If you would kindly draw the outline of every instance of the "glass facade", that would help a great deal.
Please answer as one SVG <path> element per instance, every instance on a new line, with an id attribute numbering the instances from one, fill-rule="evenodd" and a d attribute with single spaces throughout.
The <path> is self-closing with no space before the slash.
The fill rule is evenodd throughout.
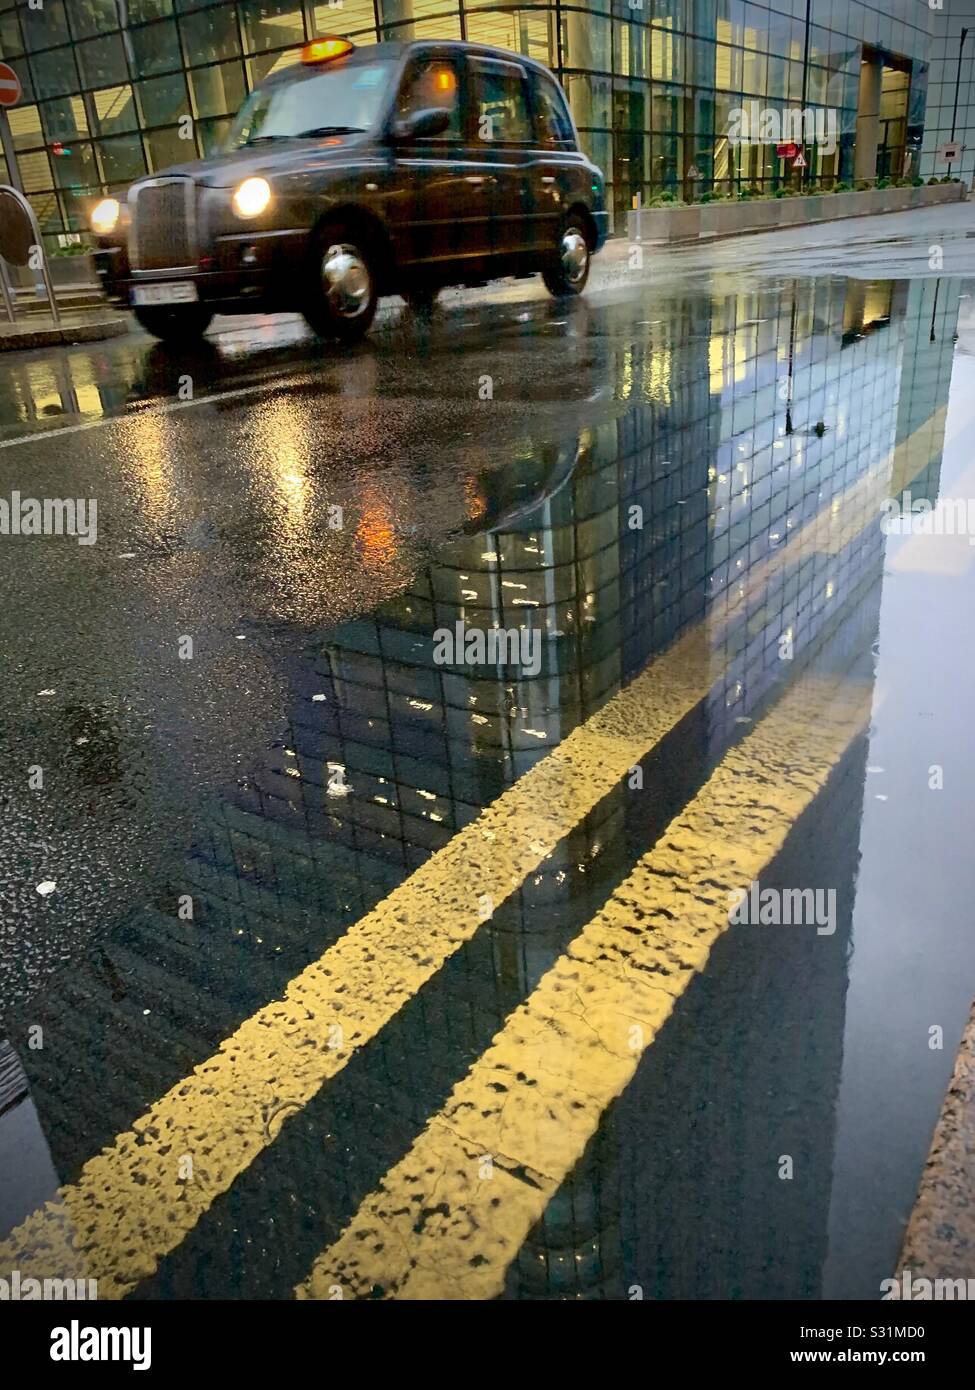
<path id="1" fill-rule="evenodd" d="M 87 0 L 47 0 L 36 10 L 29 0 L 0 0 L 0 55 L 19 71 L 26 96 L 9 115 L 20 177 L 46 233 L 80 229 L 90 196 L 216 148 L 246 92 L 271 71 L 296 60 L 296 46 L 323 33 L 341 32 L 365 43 L 381 38 L 466 38 L 524 52 L 552 66 L 566 88 L 586 149 L 605 170 L 617 226 L 624 210 L 666 189 L 690 197 L 713 186 L 720 191 L 753 184 L 768 189 L 793 176 L 776 153 L 775 125 L 787 108 L 832 114 L 837 138 L 811 147 L 806 177 L 831 181 L 854 178 L 854 145 L 866 141 L 878 148 L 875 175 L 898 176 L 910 151 L 915 167 L 922 140 L 931 33 L 945 20 L 923 0 L 890 0 L 876 7 L 858 0 L 777 0 L 770 6 L 739 0 L 590 0 L 586 5 L 528 3 L 504 7 L 478 0 Z M 772 123 L 762 143 L 734 143 L 735 111 L 754 102 Z M 882 110 L 863 113 L 864 52 L 882 73 Z"/>

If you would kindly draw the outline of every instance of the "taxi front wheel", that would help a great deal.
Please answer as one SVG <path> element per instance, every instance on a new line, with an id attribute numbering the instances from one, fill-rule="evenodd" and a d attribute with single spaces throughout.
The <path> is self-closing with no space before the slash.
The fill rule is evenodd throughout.
<path id="1" fill-rule="evenodd" d="M 331 226 L 323 229 L 316 239 L 312 255 L 312 271 L 308 299 L 303 311 L 306 321 L 319 336 L 352 343 L 363 337 L 371 325 L 377 306 L 377 288 L 372 256 L 365 239 L 340 226 Z"/>
<path id="2" fill-rule="evenodd" d="M 196 342 L 204 335 L 213 317 L 213 312 L 200 305 L 185 305 L 169 307 L 134 307 L 134 314 L 137 321 L 150 334 L 166 343 L 177 346 Z"/>
<path id="3" fill-rule="evenodd" d="M 562 223 L 557 245 L 542 273 L 544 284 L 551 294 L 558 298 L 577 295 L 583 292 L 589 276 L 591 257 L 590 243 L 580 219 L 570 216 Z"/>

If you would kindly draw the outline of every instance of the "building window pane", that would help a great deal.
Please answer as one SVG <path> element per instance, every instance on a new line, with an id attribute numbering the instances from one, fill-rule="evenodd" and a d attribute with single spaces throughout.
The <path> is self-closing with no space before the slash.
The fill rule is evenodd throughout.
<path id="1" fill-rule="evenodd" d="M 48 140 L 75 140 L 88 134 L 88 122 L 83 100 L 79 95 L 46 103 L 41 108 L 42 119 Z"/>
<path id="2" fill-rule="evenodd" d="M 251 54 L 292 45 L 301 45 L 304 41 L 305 35 L 302 6 L 294 0 L 241 0 L 239 8 L 246 49 Z"/>
<path id="3" fill-rule="evenodd" d="M 9 125 L 15 150 L 21 150 L 40 146 L 45 143 L 41 125 L 39 110 L 37 106 L 19 106 L 8 111 Z"/>
<path id="4" fill-rule="evenodd" d="M 29 200 L 38 222 L 40 229 L 43 233 L 60 232 L 62 228 L 62 221 L 60 209 L 56 193 L 50 193 L 31 196 Z"/>
<path id="5" fill-rule="evenodd" d="M 141 124 L 145 127 L 178 123 L 181 117 L 190 115 L 185 77 L 180 73 L 136 84 L 137 99 L 141 115 Z"/>
<path id="6" fill-rule="evenodd" d="M 197 127 L 204 155 L 209 156 L 220 151 L 226 140 L 232 125 L 232 117 L 200 121 Z"/>
<path id="7" fill-rule="evenodd" d="M 72 0 L 69 7 L 72 33 L 76 39 L 88 38 L 116 31 L 120 28 L 118 7 L 115 0 Z"/>
<path id="8" fill-rule="evenodd" d="M 421 20 L 443 14 L 453 8 L 449 0 L 379 0 L 380 20 L 386 25 L 393 25 L 413 19 Z"/>
<path id="9" fill-rule="evenodd" d="M 609 127 L 611 123 L 611 108 L 610 104 L 611 84 L 610 79 L 579 74 L 568 74 L 565 80 L 565 85 L 569 95 L 570 103 L 577 125 L 585 127 Z"/>
<path id="10" fill-rule="evenodd" d="M 193 102 L 194 115 L 198 118 L 213 117 L 234 114 L 242 104 L 246 93 L 242 65 L 238 62 L 190 71 L 189 78 Z"/>
<path id="11" fill-rule="evenodd" d="M 24 50 L 18 19 L 15 11 L 11 10 L 0 13 L 0 58 L 9 59 L 21 55 Z"/>
<path id="12" fill-rule="evenodd" d="M 70 147 L 70 154 L 50 157 L 56 185 L 60 189 L 92 191 L 98 186 L 98 176 L 93 149 L 90 143 L 73 143 Z"/>
<path id="13" fill-rule="evenodd" d="M 528 10 L 515 10 L 502 13 L 479 13 L 467 15 L 467 36 L 470 41 L 479 42 L 525 54 L 551 66 L 555 61 L 555 17 L 553 13 L 534 13 Z"/>
<path id="14" fill-rule="evenodd" d="M 171 16 L 173 12 L 173 0 L 128 0 L 129 23 L 138 23 Z"/>
<path id="15" fill-rule="evenodd" d="M 371 30 L 375 37 L 375 16 L 373 0 L 344 0 L 340 6 L 319 3 L 314 5 L 312 15 L 313 36 L 317 36 L 339 32 L 343 34 L 354 34 L 363 30 Z"/>
<path id="16" fill-rule="evenodd" d="M 217 61 L 240 56 L 240 40 L 232 5 L 218 10 L 208 10 L 184 17 L 179 23 L 187 62 L 193 64 Z"/>
<path id="17" fill-rule="evenodd" d="M 138 135 L 130 135 L 100 141 L 98 147 L 102 162 L 106 181 L 112 185 L 132 182 L 146 173 L 146 167 L 141 140 Z"/>
<path id="18" fill-rule="evenodd" d="M 180 69 L 182 61 L 177 36 L 175 20 L 130 30 L 135 62 L 135 72 L 140 76 L 150 76 Z"/>
<path id="19" fill-rule="evenodd" d="M 612 32 L 610 19 L 577 11 L 564 11 L 563 16 L 563 42 L 564 66 L 604 72 L 611 71 L 611 54 Z"/>
<path id="20" fill-rule="evenodd" d="M 57 49 L 35 56 L 31 60 L 35 94 L 40 99 L 65 95 L 76 92 L 80 87 L 73 50 L 69 47 Z"/>
<path id="21" fill-rule="evenodd" d="M 181 140 L 176 129 L 148 133 L 145 138 L 150 169 L 155 173 L 196 158 L 195 142 Z"/>
<path id="22" fill-rule="evenodd" d="M 108 37 L 87 41 L 77 46 L 79 62 L 86 86 L 93 87 L 126 81 L 128 77 L 128 70 L 121 35 L 113 35 Z"/>
<path id="23" fill-rule="evenodd" d="M 63 0 L 46 0 L 42 10 L 33 10 L 21 5 L 22 30 L 26 48 L 29 52 L 33 52 L 69 42 L 71 38 L 64 7 Z"/>
<path id="24" fill-rule="evenodd" d="M 137 123 L 132 87 L 125 85 L 94 92 L 91 96 L 95 114 L 96 134 L 103 135 L 117 134 L 137 129 Z"/>
<path id="25" fill-rule="evenodd" d="M 18 156 L 18 164 L 25 193 L 29 193 L 52 188 L 53 184 L 49 156 L 45 150 L 35 150 Z"/>
<path id="26" fill-rule="evenodd" d="M 260 54 L 247 59 L 247 69 L 251 87 L 255 86 L 272 73 L 293 65 L 300 61 L 300 54 L 295 48 L 279 54 Z"/>
<path id="27" fill-rule="evenodd" d="M 648 77 L 650 72 L 650 30 L 648 26 L 638 21 L 634 22 L 615 20 L 614 25 L 615 49 L 615 71 L 617 75 L 627 77 Z"/>

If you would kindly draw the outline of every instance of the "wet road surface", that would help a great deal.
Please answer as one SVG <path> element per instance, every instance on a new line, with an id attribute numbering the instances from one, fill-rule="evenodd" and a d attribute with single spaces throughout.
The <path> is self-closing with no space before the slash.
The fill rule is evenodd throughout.
<path id="1" fill-rule="evenodd" d="M 2 495 L 98 499 L 98 542 L 3 536 L 3 1011 L 0 1266 L 98 1280 L 100 1297 L 873 1297 L 892 1269 L 974 987 L 973 867 L 964 837 L 975 773 L 967 710 L 975 604 L 967 536 L 885 536 L 878 521 L 885 498 L 975 497 L 971 284 L 959 276 L 877 279 L 884 265 L 795 267 L 725 250 L 710 276 L 690 252 L 668 278 L 627 293 L 618 277 L 567 309 L 523 287 L 445 306 L 430 322 L 397 312 L 351 354 L 309 343 L 286 321 L 222 336 L 179 358 L 140 338 L 0 364 Z M 435 636 L 459 623 L 537 633 L 538 668 L 437 663 Z M 817 891 L 830 916 L 799 926 L 728 923 L 730 896 L 759 881 L 763 889 Z M 911 275 L 930 237 L 895 222 Z"/>

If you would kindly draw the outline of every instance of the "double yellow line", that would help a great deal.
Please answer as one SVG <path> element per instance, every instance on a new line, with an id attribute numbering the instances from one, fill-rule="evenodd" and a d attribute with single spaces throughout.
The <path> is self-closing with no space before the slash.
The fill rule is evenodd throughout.
<path id="1" fill-rule="evenodd" d="M 153 1273 L 162 1259 L 179 1245 L 215 1201 L 275 1139 L 284 1119 L 303 1108 L 402 1007 L 555 850 L 560 841 L 708 694 L 719 671 L 711 653 L 712 634 L 702 624 L 680 640 L 542 760 L 289 984 L 284 994 L 248 1019 L 209 1057 L 83 1167 L 77 1179 L 0 1242 L 0 1263 L 35 1277 L 96 1277 L 101 1298 L 121 1297 Z M 889 460 L 855 483 L 839 516 L 834 503 L 745 580 L 750 588 L 809 553 L 846 545 L 868 522 L 889 469 Z"/>
<path id="2" fill-rule="evenodd" d="M 64 1277 L 65 1271 L 98 1280 L 100 1298 L 120 1297 L 154 1272 L 161 1258 L 178 1246 L 212 1204 L 275 1138 L 283 1120 L 301 1108 L 396 1014 L 609 791 L 704 697 L 713 682 L 706 633 L 695 629 L 560 744 L 289 984 L 284 994 L 244 1022 L 214 1054 L 168 1092 L 110 1145 L 84 1165 L 77 1180 L 13 1231 L 0 1246 L 0 1264 L 39 1277 Z"/>
<path id="3" fill-rule="evenodd" d="M 631 1080 L 637 1065 L 727 925 L 733 890 L 747 886 L 778 853 L 796 820 L 810 804 L 869 717 L 870 693 L 861 686 L 802 681 L 729 753 L 696 796 L 515 1012 L 408 1151 L 295 1291 L 299 1298 L 485 1299 L 501 1293 L 506 1270 L 547 1205 L 580 1157 L 606 1109 Z"/>

